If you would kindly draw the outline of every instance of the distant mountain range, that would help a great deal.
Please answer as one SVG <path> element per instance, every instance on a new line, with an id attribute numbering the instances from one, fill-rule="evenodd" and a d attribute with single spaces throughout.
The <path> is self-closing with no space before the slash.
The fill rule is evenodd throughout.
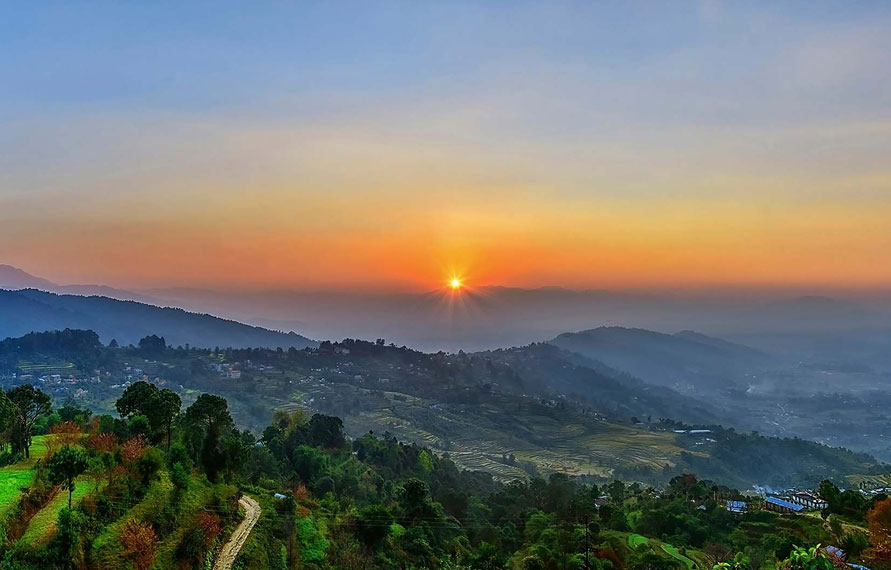
<path id="1" fill-rule="evenodd" d="M 164 308 L 133 301 L 125 301 L 99 296 L 62 295 L 34 289 L 0 290 L 0 338 L 21 336 L 30 332 L 66 329 L 90 329 L 96 331 L 105 343 L 115 339 L 121 344 L 136 344 L 141 338 L 153 334 L 163 336 L 171 346 L 190 344 L 197 347 L 230 347 L 301 348 L 316 346 L 316 342 L 298 334 L 278 332 L 204 314 L 191 313 L 178 308 Z"/>
<path id="2" fill-rule="evenodd" d="M 756 349 L 691 331 L 684 331 L 674 334 L 665 334 L 642 329 L 617 327 L 601 327 L 576 333 L 564 333 L 551 340 L 551 344 L 601 362 L 611 367 L 627 372 L 652 384 L 694 389 L 727 387 L 744 374 L 765 366 L 771 362 L 771 357 Z"/>
<path id="3" fill-rule="evenodd" d="M 60 285 L 46 279 L 33 275 L 13 266 L 0 264 L 0 289 L 16 290 L 25 289 L 34 289 L 61 294 L 82 295 L 88 296 L 97 295 L 120 300 L 130 300 L 153 304 L 158 303 L 159 299 L 142 294 L 103 285 L 75 284 L 69 285 Z"/>
<path id="4" fill-rule="evenodd" d="M 61 285 L 7 265 L 0 265 L 0 289 L 36 289 L 66 295 L 95 295 L 215 315 L 264 328 L 288 331 L 316 339 L 378 338 L 426 351 L 473 351 L 523 345 L 556 337 L 562 333 L 615 325 L 665 333 L 688 329 L 746 345 L 794 363 L 811 359 L 874 364 L 887 362 L 886 338 L 891 338 L 891 294 L 838 292 L 838 298 L 814 295 L 820 291 L 804 291 L 756 289 L 680 291 L 574 290 L 555 287 L 521 288 L 469 285 L 458 297 L 441 289 L 424 292 L 375 291 L 235 290 L 180 287 L 128 290 L 98 285 Z M 671 364 L 666 371 L 648 370 L 645 379 L 675 385 L 679 371 L 708 373 L 717 366 L 705 354 L 702 337 L 694 345 L 703 355 L 684 362 Z"/>

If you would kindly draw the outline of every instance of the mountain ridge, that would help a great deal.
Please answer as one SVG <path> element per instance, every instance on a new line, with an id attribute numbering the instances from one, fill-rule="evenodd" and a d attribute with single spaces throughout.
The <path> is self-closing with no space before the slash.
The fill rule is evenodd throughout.
<path id="1" fill-rule="evenodd" d="M 274 331 L 207 314 L 194 313 L 179 308 L 158 306 L 131 300 L 120 300 L 98 295 L 88 296 L 52 293 L 35 289 L 0 290 L 0 311 L 5 316 L 0 325 L 0 338 L 20 336 L 34 331 L 72 329 L 94 329 L 106 343 L 113 339 L 123 344 L 136 344 L 140 338 L 153 334 L 164 336 L 171 345 L 189 345 L 205 347 L 222 346 L 227 347 L 302 348 L 317 346 L 316 342 L 299 334 Z"/>
<path id="2" fill-rule="evenodd" d="M 770 362 L 771 356 L 764 352 L 744 345 L 689 330 L 668 334 L 640 328 L 612 327 L 599 327 L 572 333 L 563 333 L 547 342 L 559 347 L 582 355 L 637 377 L 649 383 L 676 387 L 685 386 L 696 388 L 723 388 L 731 385 L 744 374 Z"/>

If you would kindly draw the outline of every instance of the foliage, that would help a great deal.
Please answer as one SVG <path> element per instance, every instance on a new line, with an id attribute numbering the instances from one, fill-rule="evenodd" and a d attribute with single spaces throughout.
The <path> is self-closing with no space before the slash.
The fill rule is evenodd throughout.
<path id="1" fill-rule="evenodd" d="M 179 413 L 181 406 L 181 399 L 176 393 L 168 389 L 159 389 L 155 385 L 141 381 L 130 385 L 116 402 L 116 409 L 122 418 L 131 418 L 137 416 L 143 416 L 148 420 L 149 426 L 154 437 L 161 433 L 166 437 L 168 449 L 171 443 L 173 421 Z"/>
<path id="2" fill-rule="evenodd" d="M 52 407 L 50 397 L 39 389 L 35 389 L 32 385 L 22 385 L 9 390 L 6 394 L 7 398 L 15 407 L 13 411 L 13 417 L 7 421 L 12 421 L 11 438 L 14 453 L 20 451 L 24 453 L 25 457 L 30 457 L 30 451 L 32 440 L 32 429 L 35 423 L 41 416 L 49 413 Z"/>
<path id="3" fill-rule="evenodd" d="M 820 548 L 820 544 L 809 548 L 795 547 L 787 559 L 781 562 L 779 567 L 783 570 L 835 570 L 835 568 L 826 552 Z"/>
<path id="4" fill-rule="evenodd" d="M 135 570 L 147 570 L 154 561 L 156 534 L 150 525 L 141 522 L 135 519 L 129 519 L 126 524 L 121 534 L 120 539 L 123 557 L 131 562 Z"/>
<path id="5" fill-rule="evenodd" d="M 330 543 L 326 538 L 322 529 L 309 517 L 301 517 L 297 519 L 296 530 L 297 537 L 299 541 L 302 561 L 306 563 L 315 563 L 323 561 Z"/>
<path id="6" fill-rule="evenodd" d="M 67 405 L 52 429 L 59 451 L 35 470 L 33 459 L 0 470 L 0 484 L 6 473 L 26 464 L 28 496 L 9 495 L 21 524 L 9 526 L 7 542 L 15 547 L 0 568 L 48 568 L 74 566 L 80 569 L 143 568 L 209 568 L 221 544 L 236 525 L 238 492 L 246 492 L 259 499 L 264 511 L 236 564 L 236 569 L 330 568 L 480 570 L 563 570 L 589 568 L 600 570 L 675 570 L 714 566 L 721 570 L 773 569 L 781 559 L 787 570 L 828 570 L 822 549 L 794 549 L 794 544 L 817 545 L 831 537 L 818 517 L 786 517 L 758 509 L 754 500 L 746 514 L 731 514 L 723 508 L 725 500 L 746 500 L 738 491 L 686 472 L 675 473 L 661 489 L 619 478 L 594 479 L 558 473 L 501 483 L 486 473 L 463 470 L 447 455 L 400 441 L 392 434 L 368 434 L 349 441 L 340 418 L 324 414 L 276 413 L 258 441 L 250 432 L 237 430 L 226 399 L 201 393 L 181 416 L 174 411 L 169 433 L 153 407 L 161 389 L 137 382 L 115 405 L 127 422 L 104 416 L 91 417 Z M 873 556 L 887 540 L 887 505 L 881 501 L 859 505 L 839 490 L 832 502 L 845 512 L 835 515 L 834 536 L 853 558 Z M 38 492 L 51 481 L 74 487 L 78 488 L 68 509 L 62 496 Z M 871 548 L 866 548 L 866 536 L 851 529 L 852 515 L 869 510 Z M 44 438 L 35 438 L 35 456 L 48 447 Z M 78 478 L 88 464 L 91 484 Z M 837 488 L 828 483 L 820 491 L 832 495 Z"/>
<path id="7" fill-rule="evenodd" d="M 66 445 L 49 459 L 47 466 L 51 481 L 56 484 L 59 484 L 68 491 L 68 508 L 70 509 L 72 505 L 72 494 L 74 491 L 76 477 L 83 473 L 87 466 L 87 454 L 82 450 Z"/>

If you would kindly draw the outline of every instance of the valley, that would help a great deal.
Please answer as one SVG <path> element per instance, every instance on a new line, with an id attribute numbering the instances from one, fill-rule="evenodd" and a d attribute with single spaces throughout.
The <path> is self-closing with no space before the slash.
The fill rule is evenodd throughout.
<path id="1" fill-rule="evenodd" d="M 357 438 L 365 433 L 388 434 L 447 455 L 464 468 L 486 471 L 505 481 L 558 472 L 604 481 L 616 478 L 658 483 L 689 471 L 741 488 L 813 485 L 828 477 L 841 481 L 852 475 L 880 475 L 890 468 L 871 457 L 796 439 L 780 439 L 723 428 L 706 404 L 666 387 L 652 386 L 588 359 L 546 344 L 483 353 L 429 354 L 384 343 L 347 340 L 340 343 L 323 342 L 317 349 L 203 349 L 167 346 L 160 337 L 145 338 L 138 347 L 104 347 L 93 333 L 72 331 L 62 335 L 38 335 L 5 341 L 0 353 L 8 363 L 3 382 L 9 386 L 22 381 L 19 374 L 43 387 L 58 401 L 71 401 L 99 412 L 113 412 L 113 403 L 130 384 L 143 379 L 176 392 L 186 404 L 205 391 L 227 397 L 237 423 L 258 432 L 276 410 L 331 414 L 342 417 L 348 434 Z M 43 360 L 53 365 L 44 371 L 33 367 Z M 64 374 L 71 367 L 81 372 Z"/>

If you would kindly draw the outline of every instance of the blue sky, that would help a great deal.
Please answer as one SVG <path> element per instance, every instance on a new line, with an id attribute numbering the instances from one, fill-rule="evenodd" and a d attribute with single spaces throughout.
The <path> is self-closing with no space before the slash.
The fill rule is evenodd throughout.
<path id="1" fill-rule="evenodd" d="M 356 279 L 305 252 L 312 241 L 353 235 L 333 248 L 364 271 L 384 265 L 379 283 L 404 283 L 441 265 L 479 266 L 480 258 L 493 259 L 485 279 L 525 284 L 597 285 L 614 268 L 617 283 L 647 283 L 670 272 L 676 281 L 784 281 L 832 280 L 857 272 L 866 283 L 891 282 L 891 273 L 875 270 L 876 255 L 891 242 L 880 216 L 891 212 L 888 159 L 891 147 L 891 5 L 886 3 L 808 2 L 725 3 L 713 2 L 514 3 L 407 2 L 195 3 L 2 3 L 0 67 L 0 257 L 64 281 L 96 278 L 127 284 L 193 284 L 195 259 L 207 250 L 243 256 L 245 268 L 260 255 L 268 268 L 253 285 L 302 285 L 305 275 L 283 270 L 282 256 L 319 276 L 316 286 Z M 508 241 L 558 261 L 517 269 Z M 180 260 L 163 262 L 165 248 L 184 241 L 198 244 Z M 116 262 L 102 265 L 76 255 L 97 246 Z M 852 261 L 824 271 L 827 252 L 847 252 Z M 202 262 L 206 280 L 226 279 L 226 269 Z M 125 263 L 135 250 L 154 262 L 148 270 Z M 171 242 L 149 238 L 160 223 L 169 228 Z M 355 245 L 386 234 L 379 252 Z M 401 253 L 391 264 L 385 257 L 394 247 Z M 690 256 L 665 255 L 665 245 Z M 240 245 L 260 233 L 254 248 Z M 54 231 L 34 230 L 49 221 Z"/>
<path id="2" fill-rule="evenodd" d="M 888 23 L 888 3 L 804 2 L 724 4 L 720 2 L 507 3 L 349 2 L 254 3 L 248 10 L 239 2 L 86 3 L 6 3 L 0 32 L 3 42 L 2 68 L 8 87 L 2 91 L 3 110 L 45 109 L 70 111 L 92 105 L 166 109 L 235 107 L 344 90 L 372 95 L 482 81 L 494 74 L 521 74 L 523 69 L 556 64 L 572 66 L 582 77 L 630 80 L 644 70 L 669 64 L 675 55 L 686 60 L 698 53 L 700 70 L 709 74 L 697 77 L 704 87 L 745 70 L 755 71 L 772 53 L 798 41 L 817 41 L 821 36 Z"/>

